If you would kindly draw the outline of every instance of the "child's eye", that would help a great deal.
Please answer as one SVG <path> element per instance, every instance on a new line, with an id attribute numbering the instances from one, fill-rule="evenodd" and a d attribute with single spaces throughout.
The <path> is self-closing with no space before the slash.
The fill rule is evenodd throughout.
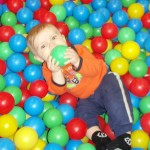
<path id="1" fill-rule="evenodd" d="M 55 34 L 52 38 L 52 40 L 55 40 L 57 36 Z"/>
<path id="2" fill-rule="evenodd" d="M 45 48 L 45 45 L 43 45 L 42 44 L 41 49 Z"/>

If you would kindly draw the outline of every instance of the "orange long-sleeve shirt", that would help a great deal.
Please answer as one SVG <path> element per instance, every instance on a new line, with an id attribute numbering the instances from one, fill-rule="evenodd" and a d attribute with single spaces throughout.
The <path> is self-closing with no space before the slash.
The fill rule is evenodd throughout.
<path id="1" fill-rule="evenodd" d="M 80 57 L 81 58 L 79 67 L 76 70 L 72 65 L 68 65 L 64 67 L 62 67 L 62 71 L 66 80 L 66 84 L 62 85 L 59 85 L 55 83 L 54 82 L 52 79 L 52 73 L 47 67 L 45 62 L 43 65 L 43 69 L 42 67 L 43 73 L 43 75 L 48 85 L 48 88 L 50 92 L 57 95 L 61 95 L 65 93 L 66 92 L 68 92 L 79 98 L 86 98 L 93 94 L 94 92 L 101 82 L 103 77 L 106 73 L 107 71 L 107 67 L 103 60 L 97 59 L 89 52 L 85 46 L 80 45 L 76 45 L 75 47 Z"/>

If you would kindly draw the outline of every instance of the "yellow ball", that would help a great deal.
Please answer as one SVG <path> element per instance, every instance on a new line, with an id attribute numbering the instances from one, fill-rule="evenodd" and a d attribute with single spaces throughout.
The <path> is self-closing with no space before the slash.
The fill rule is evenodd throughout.
<path id="1" fill-rule="evenodd" d="M 42 98 L 42 101 L 48 102 L 54 100 L 56 96 L 52 94 L 48 93 L 47 93 L 45 97 Z"/>
<path id="2" fill-rule="evenodd" d="M 30 127 L 25 127 L 25 126 L 21 128 L 17 130 L 17 131 L 14 136 L 14 142 L 17 148 L 21 150 L 29 150 L 31 149 L 37 144 L 38 140 L 38 135 L 36 131 L 34 129 Z"/>
<path id="3" fill-rule="evenodd" d="M 89 39 L 87 39 L 81 44 L 88 48 L 89 52 L 92 53 L 93 53 L 93 50 L 91 46 L 91 40 Z"/>
<path id="4" fill-rule="evenodd" d="M 61 5 L 66 1 L 64 0 L 50 0 L 48 1 L 52 4 L 50 5 Z"/>
<path id="5" fill-rule="evenodd" d="M 128 62 L 125 58 L 119 57 L 117 58 L 116 58 L 113 60 L 112 61 L 110 65 L 111 71 L 114 72 L 118 73 L 119 75 L 123 75 L 127 73 L 128 72 L 129 64 Z"/>
<path id="6" fill-rule="evenodd" d="M 126 42 L 122 45 L 121 52 L 123 54 L 121 55 L 127 59 L 131 60 L 135 59 L 139 56 L 140 52 L 140 46 L 134 41 L 128 41 Z"/>
<path id="7" fill-rule="evenodd" d="M 88 143 L 89 140 L 87 136 L 85 136 L 80 140 L 84 143 Z"/>
<path id="8" fill-rule="evenodd" d="M 139 3 L 134 3 L 129 6 L 127 12 L 128 10 L 128 14 L 130 18 L 134 18 L 141 19 L 141 18 L 144 14 L 144 7 Z"/>
<path id="9" fill-rule="evenodd" d="M 136 148 L 139 147 L 137 148 L 142 148 L 146 150 L 148 149 L 149 137 L 147 133 L 142 130 L 136 130 L 132 132 L 131 137 L 132 144 L 131 145 L 132 148 Z"/>
<path id="10" fill-rule="evenodd" d="M 18 125 L 17 121 L 13 116 L 9 114 L 5 114 L 5 115 L 0 116 L 0 137 L 9 137 L 13 135 L 16 131 L 18 127 Z"/>
<path id="11" fill-rule="evenodd" d="M 116 45 L 115 44 L 114 49 L 119 51 L 119 52 L 123 51 L 121 50 L 122 48 L 122 44 L 120 43 Z"/>
<path id="12" fill-rule="evenodd" d="M 107 39 L 107 45 L 108 43 L 107 49 L 101 54 L 105 54 L 108 50 L 111 50 L 113 46 L 112 41 Z"/>
<path id="13" fill-rule="evenodd" d="M 38 141 L 36 145 L 31 149 L 33 150 L 43 150 L 46 145 L 46 142 L 40 139 L 38 139 Z"/>

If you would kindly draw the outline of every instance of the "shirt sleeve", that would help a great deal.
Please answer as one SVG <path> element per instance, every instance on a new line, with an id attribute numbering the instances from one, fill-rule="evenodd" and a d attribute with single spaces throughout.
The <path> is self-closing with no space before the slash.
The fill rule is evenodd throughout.
<path id="1" fill-rule="evenodd" d="M 44 79 L 45 79 L 48 86 L 48 90 L 52 93 L 57 95 L 61 95 L 65 93 L 67 89 L 66 86 L 66 84 L 62 85 L 59 85 L 55 83 L 52 79 L 52 75 L 51 71 L 47 68 L 46 63 L 44 63 L 42 68 Z"/>

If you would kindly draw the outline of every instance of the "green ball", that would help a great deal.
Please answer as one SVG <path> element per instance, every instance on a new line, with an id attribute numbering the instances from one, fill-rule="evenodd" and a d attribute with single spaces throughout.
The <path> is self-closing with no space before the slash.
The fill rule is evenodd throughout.
<path id="1" fill-rule="evenodd" d="M 55 47 L 54 48 L 51 53 L 52 58 L 56 60 L 56 62 L 59 62 L 59 66 L 64 66 L 66 61 L 70 59 L 68 59 L 64 58 L 64 55 L 67 50 L 67 46 L 61 45 L 59 45 Z"/>
<path id="2" fill-rule="evenodd" d="M 88 143 L 84 143 L 80 145 L 77 149 L 78 150 L 96 150 L 96 149 L 92 144 Z"/>
<path id="3" fill-rule="evenodd" d="M 134 107 L 133 108 L 133 116 L 134 120 L 133 124 L 134 124 L 138 121 L 140 117 L 140 113 L 138 109 Z"/>
<path id="4" fill-rule="evenodd" d="M 48 142 L 51 143 L 55 143 L 61 145 L 63 147 L 66 145 L 69 139 L 69 136 L 67 130 L 62 126 L 57 126 L 53 128 L 48 132 Z"/>
<path id="5" fill-rule="evenodd" d="M 6 82 L 4 76 L 0 75 L 0 91 L 1 91 L 5 88 L 6 84 Z"/>
<path id="6" fill-rule="evenodd" d="M 146 96 L 144 97 L 140 100 L 139 107 L 140 110 L 143 114 L 148 113 L 150 112 L 150 96 Z"/>

